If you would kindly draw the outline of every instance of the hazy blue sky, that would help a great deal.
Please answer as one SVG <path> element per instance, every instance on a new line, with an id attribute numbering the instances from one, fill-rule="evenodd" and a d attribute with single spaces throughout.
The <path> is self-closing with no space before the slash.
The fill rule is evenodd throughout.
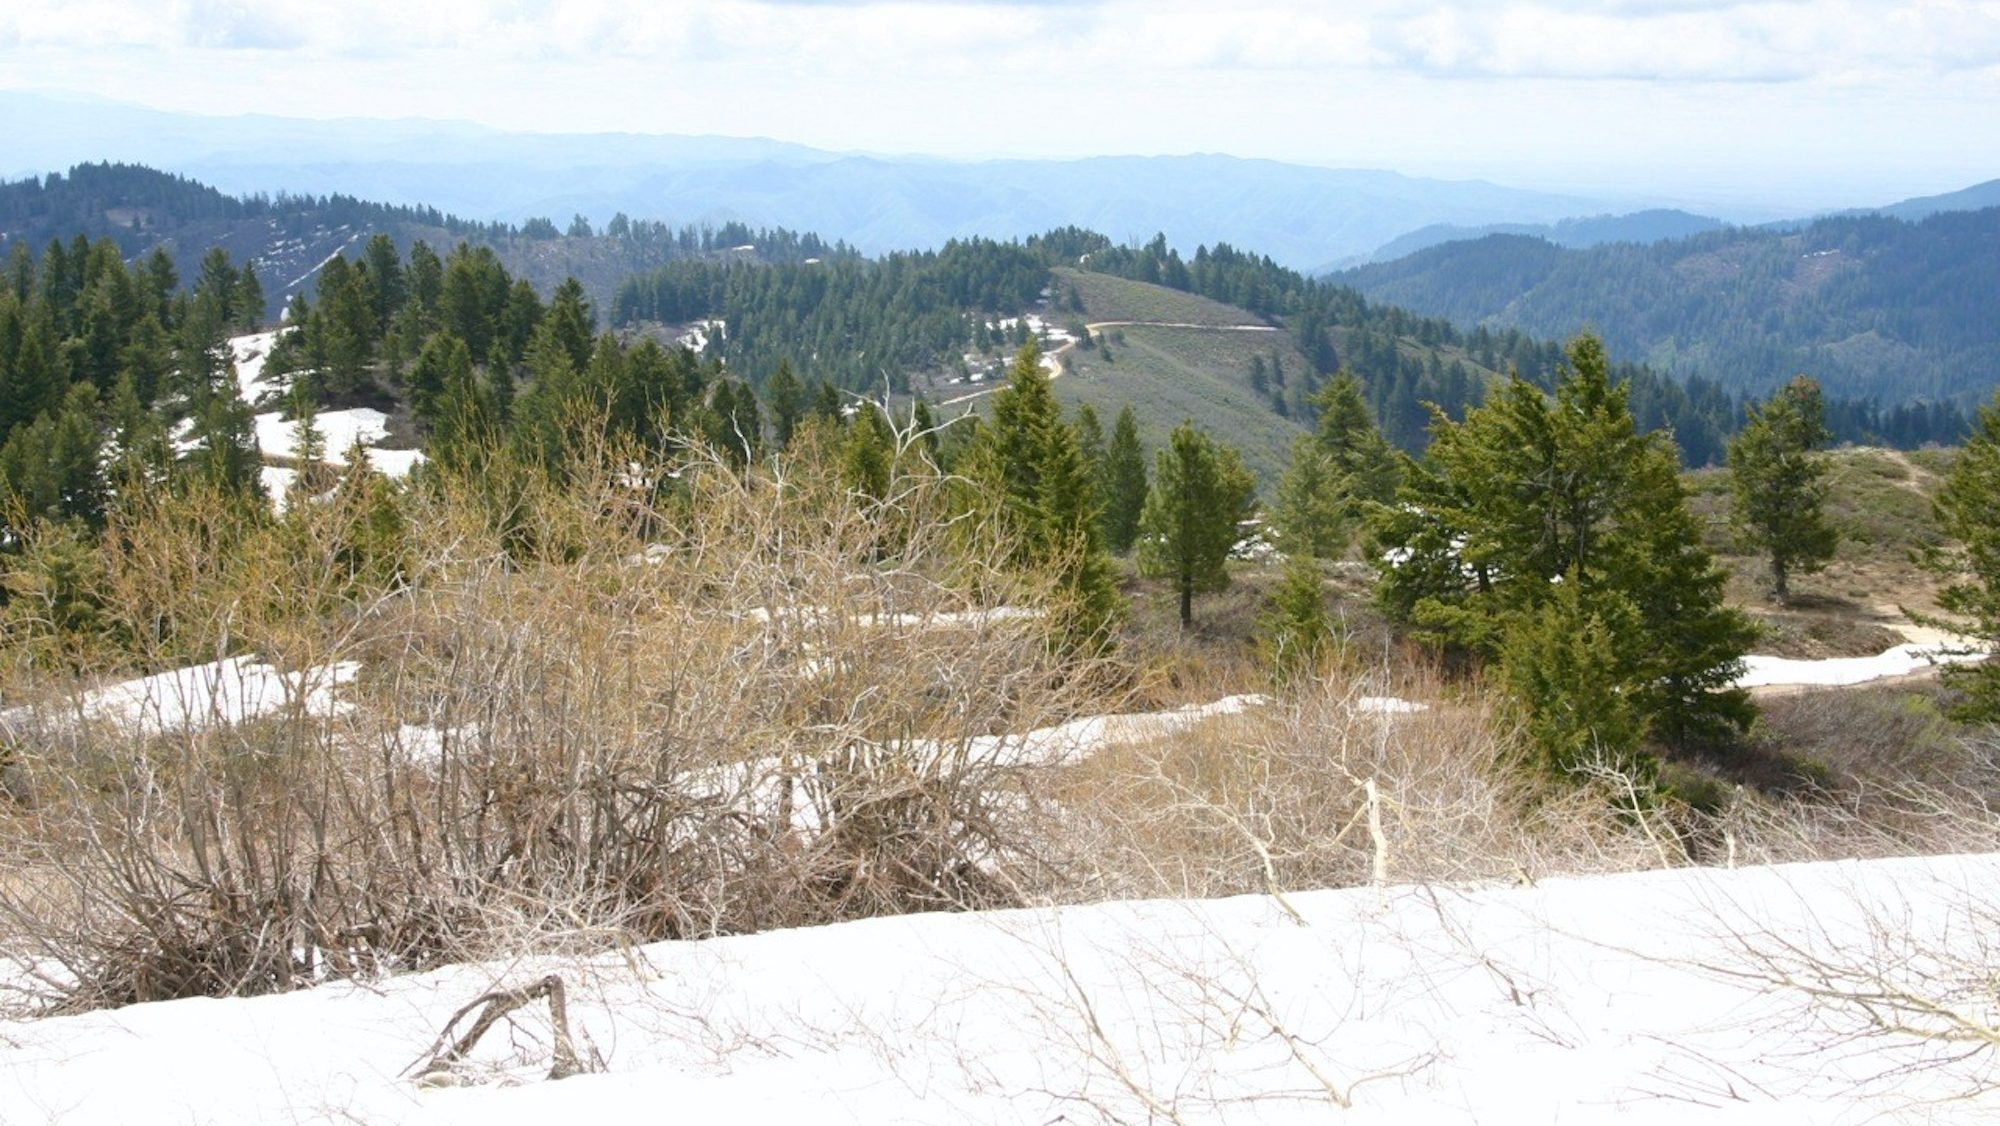
<path id="1" fill-rule="evenodd" d="M 83 91 L 175 110 L 308 116 L 416 116 L 469 119 L 508 129 L 756 134 L 832 148 L 958 156 L 1217 152 L 1436 175 L 1477 175 L 1518 184 L 1656 190 L 1661 196 L 1770 197 L 1812 203 L 1940 190 L 2000 175 L 2000 0 L 1777 1 L 1629 0 L 1422 4 L 1374 0 L 1333 3 L 1007 2 L 626 3 L 615 0 L 176 0 L 7 0 L 0 15 L 0 82 L 11 88 Z"/>

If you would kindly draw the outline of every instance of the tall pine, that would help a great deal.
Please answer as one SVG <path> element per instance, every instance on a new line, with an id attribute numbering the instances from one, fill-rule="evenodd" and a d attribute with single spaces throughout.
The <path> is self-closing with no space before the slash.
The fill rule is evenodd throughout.
<path id="1" fill-rule="evenodd" d="M 1749 406 L 1746 426 L 1729 442 L 1727 458 L 1730 471 L 1734 522 L 1744 540 L 1768 558 L 1775 596 L 1781 603 L 1789 599 L 1791 575 L 1821 571 L 1836 551 L 1839 536 L 1824 514 L 1826 465 L 1814 452 L 1832 437 L 1824 424 L 1822 397 L 1817 382 L 1799 375 L 1762 406 Z"/>
<path id="2" fill-rule="evenodd" d="M 1194 595 L 1222 590 L 1230 583 L 1226 563 L 1254 494 L 1254 482 L 1233 449 L 1222 447 L 1187 420 L 1173 431 L 1168 447 L 1157 452 L 1155 472 L 1140 521 L 1139 559 L 1143 574 L 1171 579 L 1178 595 L 1181 628 L 1191 627 Z"/>

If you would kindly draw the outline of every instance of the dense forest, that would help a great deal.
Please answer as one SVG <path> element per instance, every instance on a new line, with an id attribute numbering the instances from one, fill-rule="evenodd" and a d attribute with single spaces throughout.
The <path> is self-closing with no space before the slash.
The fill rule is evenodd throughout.
<path id="1" fill-rule="evenodd" d="M 691 259 L 675 262 L 621 284 L 613 301 L 612 322 L 622 327 L 646 321 L 682 324 L 711 319 L 726 323 L 722 354 L 742 370 L 772 372 L 782 360 L 845 388 L 910 391 L 912 372 L 954 364 L 963 350 L 1000 342 L 988 322 L 1024 312 L 1038 302 L 1049 282 L 1049 259 L 1032 246 L 977 239 L 951 242 L 939 251 L 891 254 L 873 261 L 850 258 L 769 265 Z"/>
<path id="2" fill-rule="evenodd" d="M 1493 330 L 1516 329 L 1540 338 L 1562 338 L 1588 326 L 1603 335 L 1612 352 L 1679 377 L 1703 377 L 1738 393 L 1764 394 L 1801 371 L 1813 375 L 1834 395 L 1892 404 L 1952 400 L 1967 405 L 1991 387 L 2000 351 L 2000 318 L 1993 317 L 1993 295 L 2000 290 L 2000 209 L 1936 214 L 1917 223 L 1879 216 L 1826 218 L 1796 230 L 1732 229 L 1647 245 L 1624 243 L 1565 250 L 1539 238 L 1499 235 L 1434 247 L 1393 262 L 1365 266 L 1333 277 L 1377 300 Z"/>

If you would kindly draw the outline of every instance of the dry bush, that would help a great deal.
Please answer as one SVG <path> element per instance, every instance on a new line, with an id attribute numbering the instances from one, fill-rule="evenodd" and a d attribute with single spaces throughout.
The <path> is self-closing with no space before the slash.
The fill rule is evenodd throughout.
<path id="1" fill-rule="evenodd" d="M 1448 700 L 1433 673 L 1409 669 L 1365 674 L 1345 672 L 1303 687 L 1275 706 L 1208 722 L 1198 730 L 1107 751 L 1077 769 L 1061 793 L 1077 848 L 1091 860 L 1091 875 L 1105 894 L 1202 896 L 1395 882 L 1491 878 L 1530 879 L 1542 874 L 1657 866 L 1657 850 L 1598 795 L 1582 789 L 1544 787 L 1513 767 L 1507 739 L 1484 697 Z M 1423 712 L 1382 711 L 1371 699 L 1384 694 L 1439 702 Z"/>
<path id="2" fill-rule="evenodd" d="M 901 911 L 1008 904 L 1056 882 L 1038 845 L 1035 767 L 980 736 L 1066 720 L 1093 697 L 1091 668 L 1054 655 L 1039 618 L 980 611 L 1040 605 L 1044 586 L 988 565 L 1009 555 L 986 522 L 956 517 L 955 486 L 924 463 L 911 436 L 887 496 L 870 500 L 842 489 L 830 460 L 812 447 L 745 474 L 709 457 L 648 469 L 607 450 L 555 479 L 507 464 L 414 490 L 401 501 L 410 570 L 382 589 L 355 589 L 363 506 L 301 504 L 294 519 L 222 537 L 202 522 L 139 519 L 107 549 L 119 614 L 161 622 L 156 662 L 251 650 L 294 671 L 360 663 L 347 710 L 328 717 L 295 705 L 255 723 L 194 725 L 132 745 L 101 724 L 51 721 L 19 750 L 36 824 L 16 845 L 40 875 L 29 887 L 0 886 L 0 915 L 48 1002 L 77 1008 L 188 995 L 283 990 L 327 976 L 548 947 L 727 933 Z"/>

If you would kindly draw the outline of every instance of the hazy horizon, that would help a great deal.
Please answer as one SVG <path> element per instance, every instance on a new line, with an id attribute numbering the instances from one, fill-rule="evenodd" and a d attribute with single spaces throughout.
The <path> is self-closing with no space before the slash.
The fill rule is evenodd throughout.
<path id="1" fill-rule="evenodd" d="M 940 3 L 825 0 L 634 5 L 605 0 L 426 5 L 195 2 L 159 7 L 122 0 L 33 1 L 0 16 L 0 54 L 14 90 L 67 91 L 183 114 L 462 121 L 508 132 L 764 137 L 835 152 L 961 160 L 1205 153 L 1697 205 L 1801 212 L 1948 191 L 2000 175 L 2000 1 L 1806 3 L 1670 0 L 1427 5 L 1381 0 L 1339 6 L 1273 2 L 1219 13 L 1200 5 L 1050 0 Z"/>

